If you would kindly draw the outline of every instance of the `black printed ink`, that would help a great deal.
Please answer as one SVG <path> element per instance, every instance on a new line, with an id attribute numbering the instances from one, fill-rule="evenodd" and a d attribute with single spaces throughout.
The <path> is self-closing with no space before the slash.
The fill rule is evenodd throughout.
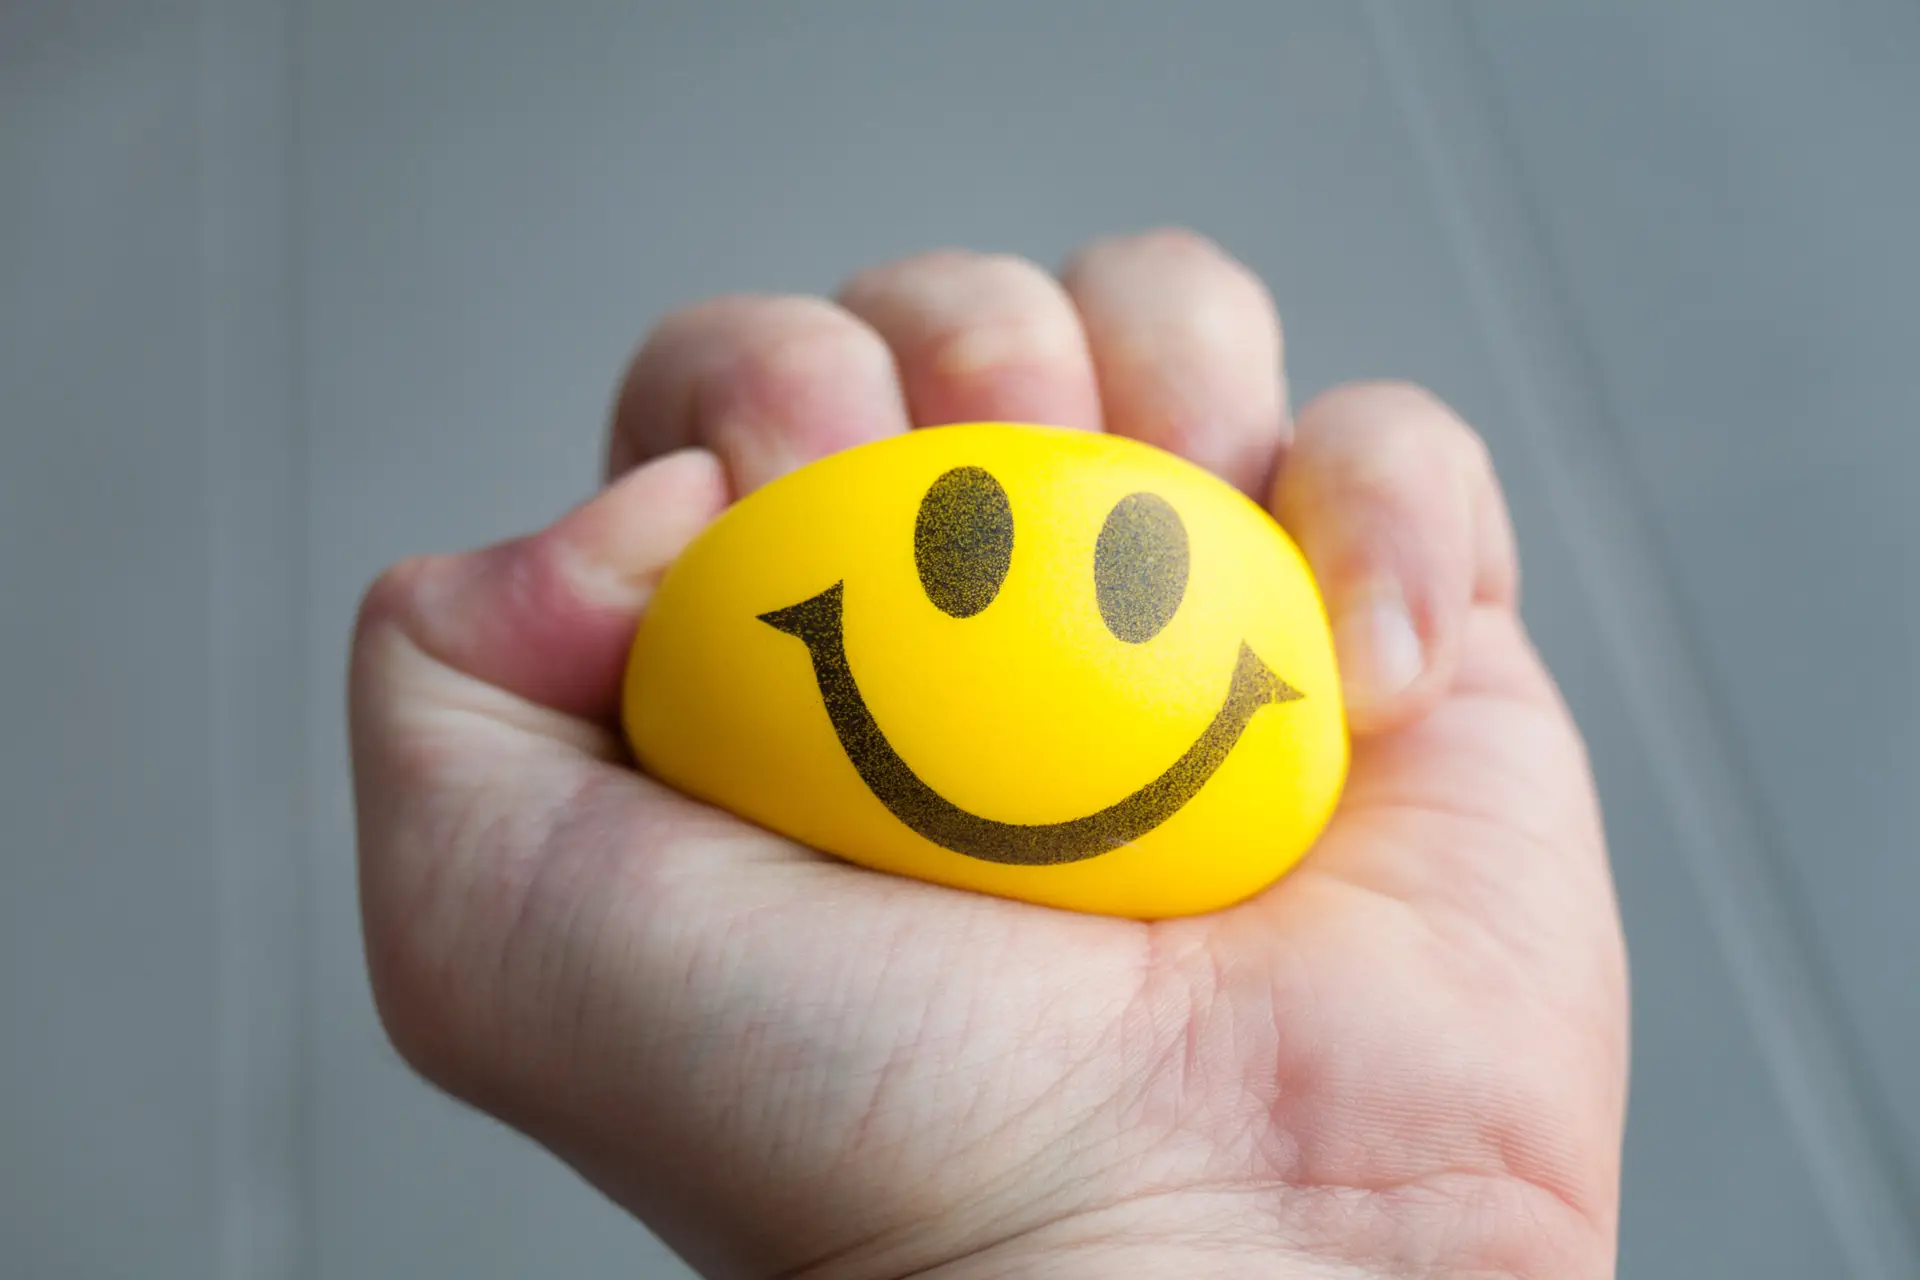
<path id="1" fill-rule="evenodd" d="M 1110 512 L 1095 544 L 1094 573 L 1098 604 L 1105 624 L 1115 637 L 1127 643 L 1142 644 L 1161 631 L 1178 611 L 1190 571 L 1187 532 L 1177 512 L 1163 497 L 1142 491 L 1121 499 Z"/>
<path id="2" fill-rule="evenodd" d="M 1014 530 L 1012 511 L 1005 490 L 989 472 L 974 465 L 949 470 L 935 480 L 920 503 L 914 537 L 916 562 L 924 590 L 934 605 L 955 618 L 969 618 L 987 609 L 999 592 L 1010 567 Z"/>
<path id="3" fill-rule="evenodd" d="M 1004 865 L 1054 865 L 1084 860 L 1126 845 L 1160 825 L 1197 794 L 1234 748 L 1253 716 L 1263 707 L 1303 698 L 1243 643 L 1222 706 L 1194 744 L 1159 776 L 1119 802 L 1084 817 L 1055 824 L 1022 824 L 994 821 L 956 806 L 923 781 L 892 747 L 867 707 L 848 663 L 843 640 L 843 584 L 839 583 L 796 605 L 759 615 L 761 620 L 806 644 L 823 703 L 845 753 L 873 794 L 904 824 L 931 842 L 967 856 Z M 1184 531 L 1180 580 L 1184 586 Z"/>

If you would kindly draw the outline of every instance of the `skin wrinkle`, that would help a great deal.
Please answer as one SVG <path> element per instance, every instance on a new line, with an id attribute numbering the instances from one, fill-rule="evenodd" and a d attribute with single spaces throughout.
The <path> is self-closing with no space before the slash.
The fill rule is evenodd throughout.
<path id="1" fill-rule="evenodd" d="M 921 338 L 912 355 L 942 391 L 941 401 L 959 398 L 975 382 L 1048 380 L 1060 359 L 1073 357 L 1084 351 L 1077 327 L 1052 316 L 1012 318 L 989 324 L 957 325 L 932 331 Z"/>
<path id="2" fill-rule="evenodd" d="M 1600 832 L 1576 806 L 1565 815 L 1568 827 L 1589 826 L 1589 839 L 1568 842 L 1542 827 L 1499 822 L 1497 816 L 1437 798 L 1432 788 L 1424 787 L 1406 795 L 1391 791 L 1366 797 L 1365 818 L 1356 822 L 1356 832 L 1374 832 L 1380 840 L 1402 845 L 1425 838 L 1424 829 L 1436 821 L 1446 823 L 1455 845 L 1483 850 L 1526 846 L 1533 851 L 1529 858 L 1513 859 L 1523 867 L 1531 862 L 1558 876 L 1560 864 L 1572 864 L 1588 872 L 1576 886 L 1585 890 L 1593 881 L 1604 881 L 1606 865 Z M 1541 875 L 1518 877 L 1483 871 L 1482 859 L 1455 859 L 1431 865 L 1430 874 L 1418 881 L 1401 880 L 1402 884 L 1416 884 L 1429 896 L 1440 890 L 1448 901 L 1484 916 L 1488 899 L 1505 900 L 1515 892 L 1534 893 Z M 1399 867 L 1403 876 L 1429 870 L 1416 862 Z M 1439 791 L 1440 798 L 1455 793 Z"/>
<path id="3" fill-rule="evenodd" d="M 1084 427 L 1087 414 L 1064 407 L 1070 398 L 1047 394 L 1053 378 L 1046 366 L 1009 360 L 991 364 L 974 348 L 983 340 L 975 333 L 942 336 L 928 341 L 926 359 L 929 365 L 922 377 L 909 384 L 909 402 L 916 420 L 935 426 L 974 418 L 1013 421 L 1032 421 Z M 983 410 L 965 414 L 953 406 L 964 403 L 979 404 Z"/>
<path id="4" fill-rule="evenodd" d="M 388 684 L 397 692 L 410 684 L 420 687 L 412 695 L 383 699 L 378 714 L 402 727 L 430 736 L 435 728 L 464 715 L 483 721 L 486 734 L 523 733 L 562 744 L 587 757 L 606 762 L 624 759 L 625 748 L 610 727 L 569 715 L 466 673 L 434 628 L 405 613 L 378 604 L 375 596 L 363 608 L 356 650 L 389 673 Z M 446 737 L 462 747 L 475 725 L 468 723 Z M 420 690 L 432 690 L 433 698 L 418 697 Z"/>
<path id="5" fill-rule="evenodd" d="M 1019 1202 L 1014 1216 L 1020 1225 L 1006 1228 L 1007 1212 L 993 1212 L 995 1207 L 1007 1204 L 1010 1196 L 1020 1192 L 1046 1160 L 1046 1152 L 1036 1149 L 999 1170 L 950 1229 L 971 1227 L 978 1234 L 990 1222 L 1002 1229 L 999 1236 L 986 1232 L 989 1250 L 994 1244 L 1015 1241 L 1058 1224 L 1067 1223 L 1125 1202 L 1119 1198 L 1089 1201 L 1075 1196 L 1070 1181 L 1055 1179 L 1041 1183 L 1050 1188 L 1036 1197 L 1028 1193 Z M 978 1254 L 979 1248 L 969 1246 L 964 1254 L 954 1254 L 951 1244 L 931 1252 L 922 1243 L 910 1249 L 907 1264 L 915 1275 L 929 1263 L 928 1252 L 946 1256 L 943 1261 Z M 851 1272 L 838 1268 L 823 1268 L 817 1275 L 901 1275 L 899 1260 L 883 1254 L 873 1261 L 886 1263 L 876 1271 L 870 1266 L 856 1266 Z M 897 1245 L 889 1252 L 900 1253 Z"/>
<path id="6" fill-rule="evenodd" d="M 1468 917 L 1486 916 L 1485 905 L 1490 896 L 1506 899 L 1519 895 L 1509 889 L 1531 892 L 1532 885 L 1515 886 L 1506 878 L 1481 874 L 1472 880 L 1446 869 L 1437 868 L 1417 885 L 1425 906 L 1441 902 Z M 1478 815 L 1445 815 L 1459 825 L 1455 843 L 1484 849 L 1495 840 L 1498 847 L 1529 846 L 1533 858 L 1555 858 L 1561 854 L 1559 847 L 1540 834 L 1500 830 Z M 1387 820 L 1399 817 L 1411 822 L 1429 820 L 1418 805 L 1382 801 L 1377 809 L 1369 812 L 1362 830 L 1372 830 L 1380 843 L 1407 844 L 1411 841 L 1397 832 Z M 1361 885 L 1352 869 L 1329 873 L 1349 884 Z M 1415 895 L 1373 885 L 1365 885 L 1405 901 Z M 1478 928 L 1492 928 L 1491 922 L 1475 918 L 1472 922 Z M 1475 839 L 1478 832 L 1486 832 L 1486 839 Z M 1503 944 L 1511 940 L 1505 934 L 1500 934 Z"/>
<path id="7" fill-rule="evenodd" d="M 1355 789 L 1368 806 L 1417 812 L 1436 811 L 1456 820 L 1476 820 L 1493 825 L 1502 824 L 1502 815 L 1462 797 L 1458 789 L 1435 784 L 1444 777 L 1478 781 L 1491 778 L 1506 784 L 1531 785 L 1538 770 L 1535 760 L 1522 762 L 1481 756 L 1449 761 L 1450 767 L 1429 777 L 1369 785 L 1364 782 Z M 1599 832 L 1589 807 L 1576 797 L 1566 797 L 1540 816 L 1524 834 L 1550 843 L 1559 840 L 1551 824 L 1591 828 L 1595 839 L 1580 844 L 1598 846 Z"/>
<path id="8" fill-rule="evenodd" d="M 1207 947 L 1190 947 L 1175 968 L 1167 969 L 1163 951 L 1156 944 L 1149 947 L 1155 958 L 1148 963 L 1160 968 L 1165 977 L 1147 979 L 1131 1003 L 1141 1013 L 1120 1022 L 1121 1032 L 1132 1023 L 1145 1023 L 1147 1039 L 1159 1047 L 1147 1051 L 1150 1060 L 1163 1064 L 1178 1064 L 1170 1074 L 1164 1066 L 1151 1069 L 1144 1076 L 1143 1087 L 1176 1100 L 1190 1095 L 1190 1083 L 1204 1074 L 1202 1059 L 1208 1056 L 1202 1019 L 1174 1015 L 1169 1035 L 1158 1030 L 1163 1020 L 1155 1008 L 1163 1003 L 1192 1009 L 1213 1001 L 1209 993 L 1218 990 L 1217 968 Z M 1134 1139 L 1121 1162 L 1136 1165 L 1147 1155 L 1186 1131 L 1180 1107 L 1166 1120 L 1144 1128 L 1138 1119 L 1147 1101 L 1143 1095 L 1130 1102 L 1118 1094 L 1104 1110 L 1111 1115 L 1113 1132 Z M 1189 994 L 1166 1001 L 1149 989 L 1171 985 L 1183 986 Z M 1132 1197 L 1136 1192 L 1126 1192 L 1113 1204 Z"/>
<path id="9" fill-rule="evenodd" d="M 1472 977 L 1475 982 L 1497 982 L 1496 991 L 1513 987 L 1524 992 L 1526 986 L 1514 980 L 1515 953 L 1524 958 L 1539 950 L 1524 939 L 1493 929 L 1466 911 L 1445 913 L 1417 912 L 1408 907 L 1404 914 L 1412 936 L 1426 940 L 1422 950 L 1430 951 L 1452 971 L 1465 970 L 1467 960 L 1477 961 Z M 1345 889 L 1379 895 L 1383 890 L 1339 877 L 1336 881 Z M 1585 992 L 1597 984 L 1583 980 L 1579 988 Z"/>
<path id="10" fill-rule="evenodd" d="M 965 1107 L 956 1119 L 954 1129 L 964 1132 L 972 1130 L 979 1124 L 988 1084 L 983 1081 L 971 1090 Z M 982 997 L 977 996 L 968 1003 L 966 1017 L 957 1036 L 958 1043 L 962 1046 L 974 1044 L 980 1029 L 979 1011 L 983 1003 Z M 1023 1039 L 1039 1039 L 1047 1024 L 1045 1007 L 1035 1013 L 1025 1029 L 1026 1033 Z M 995 1100 L 1004 1105 L 1006 1098 L 1000 1097 Z"/>
<path id="11" fill-rule="evenodd" d="M 1058 1158 L 1058 1150 L 1075 1148 L 1078 1133 L 1101 1119 L 1102 1108 L 1095 1106 L 1047 1145 L 1030 1147 L 1016 1162 L 1000 1164 L 998 1173 L 972 1191 L 967 1202 L 972 1208 L 962 1212 L 999 1221 L 1005 1215 L 989 1212 L 989 1207 L 1004 1201 L 1006 1193 L 1032 1177 L 1036 1169 Z M 897 1266 L 888 1255 L 899 1251 L 895 1236 L 909 1240 L 925 1228 L 912 1221 L 894 1226 L 856 1248 L 837 1250 L 800 1268 L 778 1274 L 809 1277 L 898 1274 Z M 987 1144 L 1006 1141 L 1025 1128 L 1034 1114 L 1044 1110 L 1062 1095 L 1071 1095 L 1077 1082 L 1071 1070 L 995 1127 L 952 1153 L 955 1161 L 975 1154 Z M 1046 1179 L 1055 1190 L 1041 1200 L 1069 1197 L 1077 1179 Z M 1063 1221 L 1088 1210 L 1083 1202 L 1042 1221 Z M 1037 1207 L 1031 1196 L 1017 1207 L 1017 1212 L 1030 1213 Z M 1087 1054 L 1084 1066 L 1090 1069 L 1099 1067 L 1101 1054 Z"/>
<path id="12" fill-rule="evenodd" d="M 455 875 L 443 892 L 454 891 L 458 906 L 450 914 L 466 923 L 467 938 L 456 933 L 447 944 L 447 963 L 429 980 L 441 1010 L 468 1008 L 467 1018 L 449 1018 L 450 1028 L 470 1019 L 463 1038 L 482 1046 L 466 1055 L 469 1062 L 497 1067 L 509 1066 L 514 1027 L 527 1016 L 513 996 L 515 961 L 536 945 L 539 953 L 551 952 L 551 939 L 541 939 L 527 927 L 533 892 L 551 872 L 551 862 L 542 856 L 551 828 L 564 809 L 560 801 L 530 814 L 502 808 L 461 839 L 471 848 L 528 846 L 533 852 L 510 860 L 489 860 L 489 873 L 477 874 L 473 864 Z M 527 828 L 542 834 L 521 835 Z"/>
<path id="13" fill-rule="evenodd" d="M 552 1042 L 580 1051 L 585 1027 L 592 1025 L 586 1008 L 601 985 L 592 970 L 593 957 L 605 953 L 594 943 L 604 936 L 608 918 L 606 894 L 589 890 L 608 881 L 608 864 L 619 856 L 608 833 L 614 826 L 606 820 L 607 793 L 618 782 L 613 776 L 590 768 L 584 772 L 567 801 L 547 823 L 544 837 L 537 842 L 532 868 L 518 888 L 518 901 L 497 943 L 503 960 L 502 987 L 513 955 L 531 953 L 531 979 L 522 1002 L 537 1024 L 543 1024 L 553 1033 Z M 575 992 L 572 1001 L 565 998 L 569 984 Z M 559 980 L 569 974 L 575 978 L 571 984 Z"/>
<path id="14" fill-rule="evenodd" d="M 1307 1212 L 1279 1212 L 1281 1203 L 1297 1204 L 1301 1188 L 1239 1185 L 1202 1186 L 1142 1194 L 1091 1213 L 1059 1217 L 913 1275 L 953 1280 L 1036 1272 L 1004 1269 L 1022 1261 L 1019 1247 L 1043 1249 L 1069 1266 L 1059 1274 L 1107 1277 L 1117 1273 L 1112 1262 L 1094 1258 L 1094 1270 L 1071 1270 L 1071 1259 L 1099 1246 L 1165 1245 L 1170 1238 L 1180 1246 L 1232 1244 L 1261 1259 L 1260 1275 L 1273 1275 L 1272 1265 L 1292 1263 L 1308 1267 L 1329 1264 L 1352 1276 L 1537 1277 L 1565 1280 L 1572 1274 L 1558 1266 L 1567 1251 L 1538 1243 L 1556 1238 L 1556 1229 L 1523 1233 L 1502 1252 L 1515 1255 L 1511 1266 L 1465 1270 L 1449 1255 L 1486 1239 L 1486 1231 L 1461 1230 L 1454 1248 L 1403 1266 L 1404 1245 L 1412 1236 L 1402 1219 L 1441 1210 L 1458 1219 L 1485 1212 L 1481 1201 L 1515 1189 L 1475 1171 L 1442 1170 L 1419 1183 L 1381 1190 L 1334 1187 L 1307 1188 Z M 1170 1232 L 1166 1227 L 1121 1224 L 1101 1229 L 1096 1219 L 1116 1209 L 1140 1210 L 1164 1201 L 1193 1201 L 1219 1197 L 1236 1206 L 1229 1222 Z M 1523 1212 L 1534 1224 L 1564 1218 L 1556 1200 L 1548 1203 L 1522 1193 Z M 1352 1234 L 1356 1208 L 1381 1238 L 1367 1249 L 1342 1243 Z M 1084 1231 L 1055 1243 L 1044 1238 L 1079 1223 Z M 1460 1192 L 1477 1187 L 1490 1194 L 1475 1198 Z M 1392 1201 L 1393 1213 L 1380 1209 L 1380 1199 Z M 1289 1270 L 1286 1274 L 1312 1275 L 1316 1272 Z M 1523 1254 L 1542 1254 L 1530 1262 Z"/>
<path id="15" fill-rule="evenodd" d="M 1126 1126 L 1116 1123 L 1110 1105 L 1111 1087 L 1103 1084 L 1086 1091 L 1081 1084 L 1081 1076 L 1089 1073 L 1102 1078 L 1112 1071 L 1113 1054 L 1104 1039 L 1089 1046 L 1043 1091 L 957 1154 L 974 1155 L 991 1143 L 1006 1141 L 1028 1127 L 1033 1117 L 1062 1099 L 1084 1091 L 1092 1101 L 1048 1144 L 1031 1147 L 1019 1161 L 1004 1168 L 992 1182 L 1014 1187 L 1050 1160 L 1058 1160 L 1061 1150 L 1072 1154 L 1065 1168 L 1077 1170 L 1077 1176 L 1050 1180 L 1059 1189 L 1052 1198 L 1070 1198 L 1070 1187 L 1092 1188 L 1109 1179 L 1121 1160 L 1118 1156 L 1103 1161 L 1095 1157 L 1104 1146 L 1123 1146 L 1138 1139 Z M 1096 1197 L 1092 1202 L 1082 1199 L 1076 1213 L 1113 1202 Z"/>
<path id="16" fill-rule="evenodd" d="M 911 1075 L 915 1057 L 924 1049 L 928 1040 L 928 1021 L 935 1009 L 951 997 L 952 972 L 942 969 L 936 975 L 924 1001 L 916 1008 L 911 1023 L 896 1036 L 874 1073 L 864 1101 L 855 1105 L 856 1120 L 846 1139 L 846 1148 L 840 1158 L 844 1163 L 866 1145 L 887 1102 L 890 1087 L 897 1092 L 903 1083 L 901 1077 Z M 904 937 L 906 928 L 895 930 L 886 947 L 883 960 L 877 967 L 885 971 L 904 949 L 912 950 L 913 939 Z"/>
<path id="17" fill-rule="evenodd" d="M 508 918 L 507 933 L 495 955 L 499 974 L 512 964 L 513 942 L 529 930 L 524 915 L 532 905 L 531 895 L 552 865 L 542 852 L 552 839 L 550 833 L 531 838 L 533 853 L 510 860 L 437 860 L 424 865 L 424 875 L 397 907 L 400 917 L 446 917 L 468 921 L 468 928 L 481 936 L 476 949 L 484 957 L 493 948 L 492 922 Z M 573 789 L 561 791 L 561 798 L 534 812 L 468 804 L 442 811 L 438 833 L 431 830 L 419 839 L 474 848 L 515 848 L 523 831 L 544 831 L 594 784 L 590 761 Z M 459 938 L 447 938 L 448 960 L 438 978 L 427 983 L 451 995 L 468 987 L 468 966 L 454 959 L 466 948 Z M 439 774 L 443 767 L 429 763 L 445 754 L 431 739 L 417 740 L 412 748 L 422 756 L 420 770 Z M 458 907 L 447 911 L 439 905 L 459 886 Z M 488 867 L 490 873 L 458 883 L 476 867 Z M 441 997 L 426 999 L 427 1007 L 445 1007 Z M 410 961 L 394 958 L 404 974 Z M 407 936 L 407 931 L 394 931 L 395 936 Z"/>
<path id="18" fill-rule="evenodd" d="M 1413 1176 L 1366 1180 L 1334 1175 L 1307 1152 L 1305 1161 L 1294 1174 L 1278 1179 L 1279 1184 L 1296 1189 L 1336 1186 L 1367 1192 L 1383 1192 L 1421 1183 L 1441 1173 L 1471 1173 L 1493 1180 L 1504 1178 L 1545 1191 L 1588 1222 L 1595 1218 L 1594 1210 L 1568 1179 L 1553 1172 L 1570 1166 L 1569 1143 L 1563 1139 L 1542 1143 L 1535 1131 L 1539 1117 L 1556 1114 L 1567 1073 L 1550 1071 L 1557 1084 L 1543 1087 L 1532 1083 L 1535 1073 L 1496 1068 L 1496 1078 L 1487 1081 L 1487 1071 L 1466 1072 L 1467 1080 L 1482 1079 L 1478 1094 L 1467 1094 L 1465 1082 L 1455 1087 L 1459 1113 L 1478 1117 L 1491 1131 L 1475 1135 L 1493 1139 L 1479 1146 L 1471 1164 L 1453 1160 Z M 1457 1147 L 1462 1135 L 1449 1131 L 1425 1134 L 1436 1118 L 1429 1109 L 1415 1108 L 1404 1115 L 1405 1122 L 1415 1126 L 1415 1132 L 1394 1137 L 1394 1148 L 1407 1148 L 1414 1135 L 1448 1150 Z M 1290 1131 L 1323 1127 L 1329 1119 L 1322 1115 L 1317 1123 L 1282 1117 L 1277 1126 Z M 1342 1165 L 1369 1164 L 1364 1146 L 1339 1161 Z M 1336 1128 L 1349 1122 L 1342 1114 Z M 1356 1131 L 1365 1142 L 1366 1129 Z"/>
<path id="19" fill-rule="evenodd" d="M 1571 1210 L 1584 1215 L 1590 1212 L 1576 1201 L 1566 1186 L 1557 1182 L 1542 1182 L 1531 1172 L 1537 1161 L 1515 1159 L 1509 1139 L 1504 1135 L 1500 1147 L 1501 1162 L 1506 1172 L 1551 1193 Z M 1297 1174 L 1290 1178 L 1278 1173 L 1286 1164 L 1274 1163 L 1269 1166 L 1278 1177 L 1280 1185 L 1295 1187 L 1303 1185 L 1326 1185 L 1325 1179 Z M 1270 1117 L 1273 1133 L 1288 1133 L 1300 1127 L 1288 1123 L 1277 1115 Z M 1431 929 L 1433 922 L 1425 916 L 1408 912 L 1409 923 L 1422 930 Z M 1355 1189 L 1374 1191 L 1389 1189 L 1401 1183 L 1386 1183 L 1377 1185 L 1351 1184 Z M 1542 1114 L 1552 1114 L 1554 1108 L 1542 1106 L 1535 1109 Z M 1284 1086 L 1276 1098 L 1276 1107 L 1282 1101 L 1286 1092 Z M 1502 1097 L 1496 1089 L 1493 1096 L 1496 1100 L 1511 1101 L 1510 1097 Z M 1310 969 L 1305 969 L 1300 976 L 1310 981 Z M 1441 1171 L 1469 1172 L 1473 1169 Z M 1275 1013 L 1276 1025 L 1281 1021 Z M 1566 1163 L 1562 1160 L 1549 1163 Z"/>

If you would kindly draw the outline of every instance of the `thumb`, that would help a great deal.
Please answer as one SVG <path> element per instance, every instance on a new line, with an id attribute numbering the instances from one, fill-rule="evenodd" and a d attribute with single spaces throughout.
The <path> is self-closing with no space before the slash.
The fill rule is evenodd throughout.
<path id="1" fill-rule="evenodd" d="M 539 985 L 577 934 L 550 919 L 572 910 L 566 888 L 606 846 L 564 838 L 587 814 L 643 840 L 648 825 L 707 813 L 612 762 L 625 757 L 615 729 L 622 669 L 640 609 L 679 550 L 725 505 L 726 491 L 718 461 L 705 451 L 689 449 L 639 469 L 541 532 L 466 554 L 410 558 L 384 573 L 365 596 L 354 635 L 348 705 L 365 944 L 376 1001 L 393 1043 L 424 1075 L 466 1097 L 485 1091 L 475 1064 L 494 1060 L 503 1043 L 519 1040 L 509 1011 L 552 1005 Z M 657 794 L 645 823 L 625 815 Z"/>
<path id="2" fill-rule="evenodd" d="M 620 677 L 637 618 L 666 569 L 684 546 L 726 506 L 726 484 L 718 459 L 704 449 L 688 449 L 664 456 L 629 474 L 543 531 L 461 555 L 417 557 L 394 566 L 373 585 L 361 610 L 359 640 L 384 627 L 397 627 L 427 655 L 451 670 L 562 714 L 609 724 L 616 720 Z"/>

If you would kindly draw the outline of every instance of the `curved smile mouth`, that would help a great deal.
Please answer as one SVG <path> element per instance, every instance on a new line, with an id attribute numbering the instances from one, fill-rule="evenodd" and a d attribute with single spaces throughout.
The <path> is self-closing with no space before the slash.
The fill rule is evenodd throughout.
<path id="1" fill-rule="evenodd" d="M 1182 756 L 1156 778 L 1114 804 L 1082 817 L 1058 823 L 1026 824 L 999 822 L 955 805 L 922 780 L 890 744 L 865 703 L 845 654 L 841 582 L 799 604 L 759 615 L 760 620 L 801 640 L 807 647 L 821 698 L 843 749 L 866 785 L 894 816 L 925 839 L 957 853 L 994 863 L 1039 866 L 1081 861 L 1120 848 L 1162 824 L 1198 793 L 1229 755 L 1255 714 L 1264 707 L 1297 700 L 1306 696 L 1276 675 L 1243 640 L 1224 701 L 1212 720 Z"/>

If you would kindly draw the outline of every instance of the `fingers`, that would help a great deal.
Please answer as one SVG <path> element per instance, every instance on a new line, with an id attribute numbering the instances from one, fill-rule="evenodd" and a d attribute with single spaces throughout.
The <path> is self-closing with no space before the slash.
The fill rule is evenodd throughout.
<path id="1" fill-rule="evenodd" d="M 1426 392 L 1396 383 L 1341 387 L 1318 398 L 1301 413 L 1294 442 L 1275 491 L 1274 510 L 1311 562 L 1327 602 L 1353 731 L 1361 735 L 1391 729 L 1424 715 L 1453 683 L 1471 610 L 1476 604 L 1514 608 L 1518 586 L 1517 558 L 1507 511 L 1485 447 L 1471 429 Z"/>
<path id="2" fill-rule="evenodd" d="M 462 555 L 419 557 L 395 566 L 370 590 L 360 618 L 361 641 L 382 627 L 398 628 L 419 649 L 451 670 L 565 715 L 610 723 L 615 713 L 621 675 L 637 618 L 660 576 L 687 542 L 718 514 L 726 502 L 726 485 L 718 461 L 706 450 L 688 449 L 665 456 L 632 473 L 542 532 Z"/>
<path id="3" fill-rule="evenodd" d="M 907 429 L 907 417 L 890 350 L 874 330 L 844 310 L 817 298 L 756 296 L 718 299 L 674 313 L 657 328 L 631 363 L 615 407 L 606 464 L 611 477 L 670 450 L 696 444 L 721 457 L 735 493 L 742 494 L 825 454 Z"/>
<path id="4" fill-rule="evenodd" d="M 1073 304 L 1058 282 L 1032 263 L 1010 256 L 940 251 L 906 259 L 858 274 L 841 292 L 842 305 L 874 327 L 894 351 L 914 424 L 923 426 L 966 421 L 1032 422 L 1097 430 L 1100 425 L 1100 400 L 1087 338 Z"/>
<path id="5" fill-rule="evenodd" d="M 1010 256 L 945 251 L 915 256 L 860 273 L 845 286 L 838 304 L 800 297 L 734 297 L 690 307 L 666 319 L 633 359 L 618 399 L 607 454 L 612 476 L 671 449 L 697 444 L 719 455 L 737 495 L 825 454 L 916 426 L 962 421 L 1026 421 L 1096 430 L 1105 427 L 1187 456 L 1250 493 L 1263 493 L 1287 435 L 1279 321 L 1258 279 L 1210 243 L 1192 233 L 1164 231 L 1097 242 L 1072 261 L 1064 285 L 1030 262 Z"/>
<path id="6" fill-rule="evenodd" d="M 1065 286 L 1081 314 L 1092 352 L 1108 430 L 1152 443 L 1193 460 L 1249 493 L 1264 498 L 1278 454 L 1288 435 L 1281 330 L 1274 302 L 1258 278 L 1202 236 L 1173 230 L 1099 240 L 1077 254 L 1064 271 Z"/>

